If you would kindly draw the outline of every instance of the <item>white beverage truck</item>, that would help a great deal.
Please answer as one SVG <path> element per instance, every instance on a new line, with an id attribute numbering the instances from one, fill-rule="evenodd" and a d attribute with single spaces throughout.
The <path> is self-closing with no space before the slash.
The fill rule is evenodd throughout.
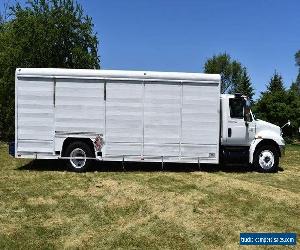
<path id="1" fill-rule="evenodd" d="M 221 76 L 216 74 L 162 72 L 105 70 L 37 68 L 17 68 L 15 78 L 15 140 L 10 147 L 11 154 L 18 158 L 49 159 L 65 159 L 71 170 L 80 172 L 86 170 L 94 160 L 113 161 L 127 161 L 201 163 L 217 164 L 221 163 L 250 163 L 263 172 L 273 172 L 278 167 L 279 159 L 283 154 L 285 143 L 282 137 L 280 127 L 264 121 L 255 119 L 252 113 L 247 98 L 241 95 L 220 94 Z"/>

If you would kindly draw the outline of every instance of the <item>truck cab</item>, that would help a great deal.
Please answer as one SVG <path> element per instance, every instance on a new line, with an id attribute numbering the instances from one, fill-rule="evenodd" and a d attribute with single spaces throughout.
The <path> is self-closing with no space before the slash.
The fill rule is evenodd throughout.
<path id="1" fill-rule="evenodd" d="M 243 162 L 252 164 L 259 170 L 263 172 L 272 172 L 276 170 L 279 163 L 279 159 L 284 153 L 285 144 L 280 127 L 275 125 L 255 118 L 251 110 L 251 104 L 247 97 L 237 94 L 234 95 L 224 94 L 221 97 L 221 139 L 220 154 L 221 162 L 226 163 L 235 164 Z"/>

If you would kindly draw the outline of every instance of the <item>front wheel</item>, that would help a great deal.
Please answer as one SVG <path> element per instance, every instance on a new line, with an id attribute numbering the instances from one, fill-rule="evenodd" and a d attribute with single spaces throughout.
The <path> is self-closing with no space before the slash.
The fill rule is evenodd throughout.
<path id="1" fill-rule="evenodd" d="M 276 172 L 279 162 L 279 154 L 277 150 L 274 146 L 268 145 L 264 145 L 266 146 L 259 147 L 254 156 L 254 167 L 261 172 Z"/>
<path id="2" fill-rule="evenodd" d="M 65 155 L 70 158 L 67 162 L 68 166 L 71 171 L 78 172 L 83 172 L 87 170 L 90 166 L 92 162 L 92 160 L 86 158 L 90 158 L 94 157 L 92 152 L 90 148 L 86 143 L 78 141 L 79 142 L 74 142 L 72 143 L 67 147 Z"/>

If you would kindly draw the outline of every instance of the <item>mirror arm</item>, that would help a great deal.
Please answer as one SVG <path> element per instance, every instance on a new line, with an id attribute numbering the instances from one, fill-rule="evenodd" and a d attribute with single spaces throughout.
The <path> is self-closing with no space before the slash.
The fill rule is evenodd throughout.
<path id="1" fill-rule="evenodd" d="M 287 120 L 289 121 L 280 128 L 282 129 L 286 126 L 290 126 L 291 122 L 290 124 L 290 120 Z"/>

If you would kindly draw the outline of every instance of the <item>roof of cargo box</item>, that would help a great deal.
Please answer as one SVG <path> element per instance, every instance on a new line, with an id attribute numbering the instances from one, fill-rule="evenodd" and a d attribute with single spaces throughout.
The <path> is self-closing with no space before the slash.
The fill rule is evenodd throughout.
<path id="1" fill-rule="evenodd" d="M 192 73 L 174 72 L 167 72 L 145 71 L 137 71 L 115 70 L 105 70 L 83 69 L 73 69 L 51 68 L 17 68 L 16 73 L 17 77 L 41 77 L 70 78 L 93 79 L 125 79 L 148 80 L 163 80 L 197 82 L 204 82 L 219 83 L 221 78 L 219 74 Z"/>

